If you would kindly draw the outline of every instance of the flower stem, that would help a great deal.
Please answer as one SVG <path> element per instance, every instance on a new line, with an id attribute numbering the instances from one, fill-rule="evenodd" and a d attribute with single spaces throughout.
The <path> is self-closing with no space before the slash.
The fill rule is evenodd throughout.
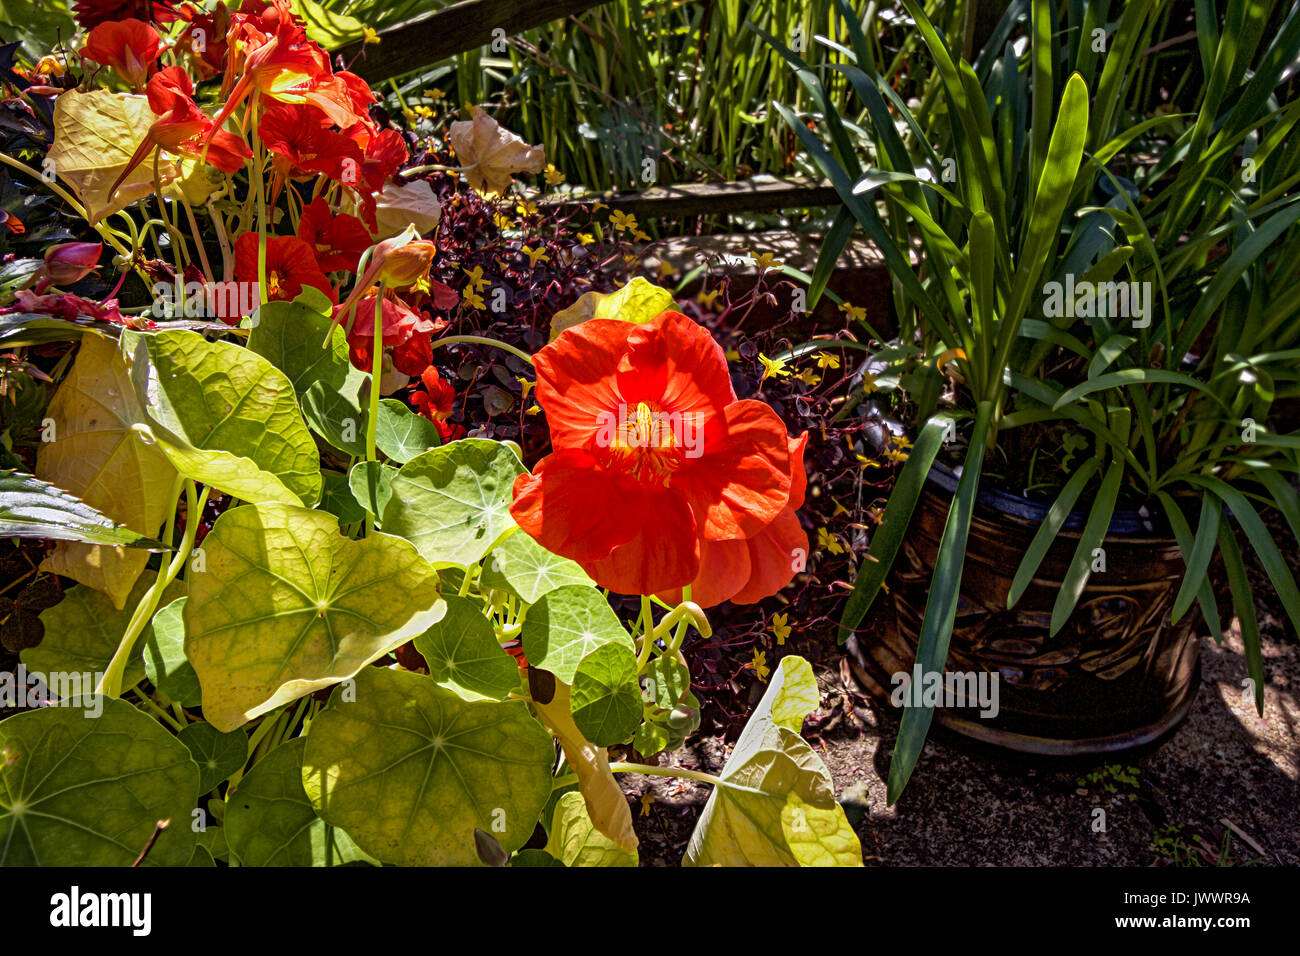
<path id="1" fill-rule="evenodd" d="M 374 317 L 374 337 L 372 341 L 372 355 L 368 417 L 366 424 L 366 435 L 367 463 L 376 461 L 376 433 L 381 383 L 383 346 L 382 310 L 384 287 L 381 281 L 378 286 Z M 373 469 L 367 469 L 367 480 L 370 485 L 371 502 L 377 501 L 377 491 L 378 475 Z M 366 534 L 368 538 L 373 531 L 374 517 L 367 509 L 366 516 Z"/>
<path id="2" fill-rule="evenodd" d="M 442 338 L 432 341 L 432 349 L 447 345 L 461 343 L 478 344 L 500 348 L 510 353 L 532 365 L 534 361 L 530 355 L 508 344 L 492 338 L 472 335 L 456 335 Z"/>
<path id="3" fill-rule="evenodd" d="M 166 570 L 157 578 L 138 604 L 119 645 L 102 676 L 96 692 L 114 698 L 120 697 L 126 666 L 137 640 L 154 615 L 164 592 L 184 566 L 193 548 L 201 518 L 210 491 L 206 486 L 201 494 L 197 494 L 193 480 L 185 479 L 184 485 L 187 507 L 187 519 L 183 539 Z"/>
<path id="4" fill-rule="evenodd" d="M 616 762 L 609 765 L 610 772 L 626 772 L 665 777 L 674 777 L 694 780 L 716 786 L 726 786 L 725 782 L 720 778 L 706 772 L 677 767 L 664 767 L 653 765 L 625 762 Z"/>
<path id="5" fill-rule="evenodd" d="M 637 661 L 637 672 L 642 673 L 649 659 L 651 650 L 655 639 L 651 600 L 647 595 L 641 595 L 641 620 L 642 642 Z"/>

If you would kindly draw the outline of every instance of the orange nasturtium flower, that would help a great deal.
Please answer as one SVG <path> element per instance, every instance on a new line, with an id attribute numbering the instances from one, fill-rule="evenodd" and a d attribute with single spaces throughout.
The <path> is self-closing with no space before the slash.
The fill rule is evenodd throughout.
<path id="1" fill-rule="evenodd" d="M 578 562 L 601 586 L 626 594 L 669 594 L 691 584 L 692 599 L 706 607 L 744 591 L 772 593 L 793 577 L 791 556 L 783 556 L 784 577 L 763 573 L 753 579 L 750 544 L 766 553 L 768 536 L 779 547 L 788 539 L 787 518 L 798 528 L 792 507 L 802 503 L 802 438 L 792 444 L 778 415 L 765 403 L 735 398 L 723 351 L 704 328 L 678 312 L 666 312 L 643 324 L 594 318 L 567 330 L 536 354 L 537 399 L 547 414 L 554 451 L 516 481 L 511 513 L 521 528 L 549 550 Z"/>
<path id="2" fill-rule="evenodd" d="M 162 52 L 164 45 L 159 33 L 149 24 L 133 17 L 119 21 L 107 21 L 99 24 L 91 30 L 82 49 L 83 55 L 94 62 L 110 66 L 138 92 L 144 87 L 150 68 Z"/>

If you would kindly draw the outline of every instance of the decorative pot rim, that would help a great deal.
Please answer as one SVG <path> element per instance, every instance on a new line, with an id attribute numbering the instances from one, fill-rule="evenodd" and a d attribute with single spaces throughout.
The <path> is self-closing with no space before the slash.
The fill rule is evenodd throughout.
<path id="1" fill-rule="evenodd" d="M 1118 536 L 1129 537 L 1153 536 L 1165 540 L 1173 540 L 1173 534 L 1162 511 L 1144 506 L 1137 509 L 1117 507 L 1113 513 L 1106 537 Z M 976 495 L 976 503 L 992 510 L 1038 525 L 1044 520 L 1050 509 L 1050 504 L 1041 503 L 1020 495 L 989 486 L 981 482 Z M 951 495 L 956 493 L 961 474 L 961 467 L 951 468 L 936 457 L 932 463 L 926 478 L 927 484 L 935 485 Z M 1088 517 L 1088 511 L 1072 510 L 1062 525 L 1062 531 L 1081 531 Z"/>

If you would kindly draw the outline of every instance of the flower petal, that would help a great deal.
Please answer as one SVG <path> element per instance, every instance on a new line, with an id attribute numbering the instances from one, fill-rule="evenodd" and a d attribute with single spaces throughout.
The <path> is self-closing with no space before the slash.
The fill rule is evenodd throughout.
<path id="1" fill-rule="evenodd" d="M 538 402 L 546 412 L 553 448 L 580 448 L 598 432 L 603 422 L 602 415 L 615 413 L 623 400 L 617 389 L 616 373 L 626 354 L 628 336 L 638 327 L 616 320 L 591 320 L 566 331 L 554 342 L 541 349 L 534 357 L 537 380 L 536 393 Z"/>
<path id="2" fill-rule="evenodd" d="M 688 459 L 672 476 L 672 486 L 687 498 L 706 539 L 719 540 L 750 537 L 772 522 L 789 503 L 791 487 L 789 442 L 782 421 L 768 405 L 751 399 L 733 402 L 707 424 L 700 438 L 700 456 Z"/>
<path id="3" fill-rule="evenodd" d="M 751 576 L 750 548 L 745 540 L 712 541 L 700 539 L 700 568 L 695 580 L 691 582 L 691 601 L 703 608 L 711 607 L 730 599 L 733 595 L 747 586 Z M 669 591 L 661 592 L 657 595 L 667 603 L 675 605 L 683 601 L 683 588 L 676 588 Z"/>
<path id="4" fill-rule="evenodd" d="M 516 479 L 510 512 L 522 529 L 550 552 L 581 562 L 604 558 L 616 547 L 630 541 L 637 533 L 636 516 L 646 513 L 643 487 L 640 483 L 600 469 L 590 455 L 575 449 L 561 449 L 541 459 L 530 475 L 521 475 Z"/>
<path id="5" fill-rule="evenodd" d="M 809 553 L 809 540 L 793 508 L 787 508 L 766 528 L 746 541 L 749 556 L 750 574 L 748 582 L 729 597 L 733 604 L 751 604 L 778 592 L 792 580 L 798 568 L 803 567 Z"/>
<path id="6" fill-rule="evenodd" d="M 638 510 L 622 518 L 636 532 L 629 541 L 614 548 L 607 556 L 595 561 L 578 561 L 599 586 L 621 594 L 652 594 L 679 587 L 696 579 L 700 565 L 700 544 L 690 509 L 682 499 L 668 490 L 641 486 L 648 491 Z"/>

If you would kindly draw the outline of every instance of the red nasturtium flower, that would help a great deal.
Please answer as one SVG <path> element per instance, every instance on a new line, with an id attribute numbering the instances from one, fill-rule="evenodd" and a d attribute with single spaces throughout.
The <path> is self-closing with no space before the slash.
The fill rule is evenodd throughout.
<path id="1" fill-rule="evenodd" d="M 405 375 L 419 375 L 428 367 L 432 359 L 431 336 L 447 328 L 446 320 L 434 319 L 400 299 L 390 290 L 385 290 L 382 307 L 382 345 L 392 350 L 393 367 Z M 366 295 L 358 297 L 350 320 L 343 313 L 351 307 L 346 303 L 335 308 L 335 318 L 342 321 L 347 332 L 350 358 L 355 368 L 370 372 L 373 362 L 374 321 L 376 301 L 375 289 L 371 286 Z"/>
<path id="2" fill-rule="evenodd" d="M 292 301 L 301 293 L 305 285 L 320 289 L 332 302 L 337 302 L 337 294 L 322 271 L 310 246 L 296 236 L 267 236 L 265 261 L 266 279 L 266 300 Z M 258 233 L 248 232 L 238 236 L 235 245 L 235 261 L 234 274 L 237 281 L 258 282 Z"/>
<path id="3" fill-rule="evenodd" d="M 622 594 L 659 594 L 701 583 L 715 543 L 728 542 L 730 551 L 773 529 L 802 485 L 792 475 L 791 445 L 779 416 L 765 403 L 735 398 L 723 352 L 706 330 L 679 312 L 667 312 L 644 324 L 594 319 L 569 329 L 536 354 L 537 398 L 547 415 L 554 451 L 516 481 L 511 512 L 520 527 L 550 551 L 577 561 L 599 584 Z M 733 589 L 773 592 L 793 576 L 793 559 L 787 554 L 784 581 L 763 573 L 750 589 L 748 576 Z"/>
<path id="4" fill-rule="evenodd" d="M 418 413 L 433 422 L 443 443 L 465 437 L 466 431 L 462 425 L 447 422 L 452 412 L 455 393 L 451 384 L 442 379 L 434 366 L 431 365 L 421 373 L 421 388 L 417 388 L 411 395 L 411 401 Z"/>
<path id="5" fill-rule="evenodd" d="M 371 237 L 361 220 L 354 216 L 332 212 L 324 197 L 318 197 L 303 209 L 297 233 L 298 237 L 312 247 L 322 271 L 329 272 L 340 270 L 355 272 L 361 255 L 371 244 Z"/>
<path id="6" fill-rule="evenodd" d="M 215 129 L 213 121 L 194 103 L 192 80 L 180 67 L 172 66 L 159 71 L 149 80 L 146 90 L 150 107 L 158 117 L 109 192 L 110 196 L 137 166 L 158 147 L 174 154 L 198 157 L 206 155 L 206 162 L 226 172 L 237 172 L 252 154 L 242 139 L 228 132 Z M 202 137 L 212 133 L 212 138 L 205 148 Z"/>
<path id="7" fill-rule="evenodd" d="M 94 62 L 110 66 L 139 92 L 148 78 L 150 68 L 158 58 L 164 45 L 159 33 L 149 24 L 137 19 L 126 19 L 118 22 L 107 21 L 95 26 L 90 32 L 82 50 L 83 55 Z"/>

